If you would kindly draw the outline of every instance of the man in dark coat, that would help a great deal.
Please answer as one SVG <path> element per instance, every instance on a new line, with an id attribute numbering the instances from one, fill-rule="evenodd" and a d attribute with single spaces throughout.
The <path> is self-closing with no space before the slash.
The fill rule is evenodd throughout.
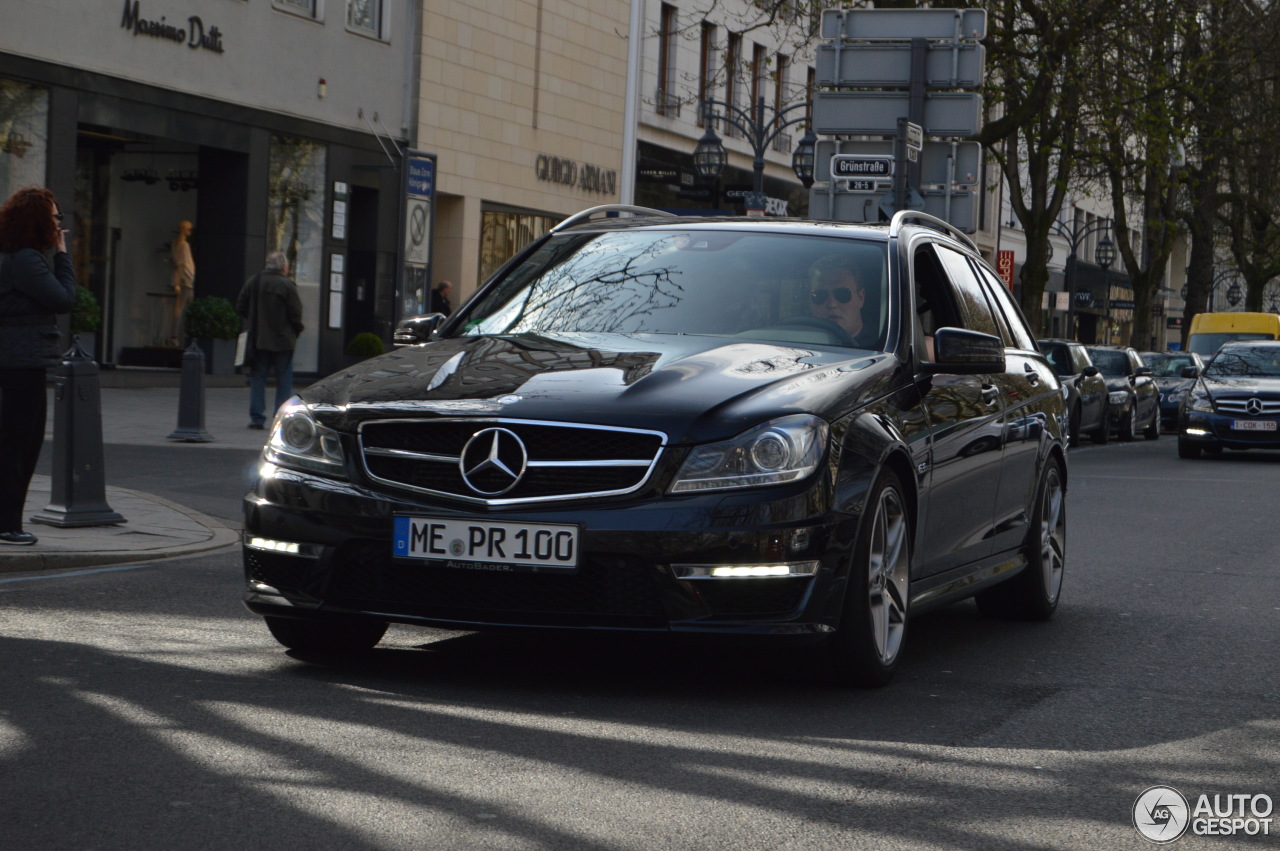
<path id="1" fill-rule="evenodd" d="M 451 298 L 452 284 L 450 281 L 440 281 L 432 291 L 431 296 L 431 312 L 436 313 L 441 313 L 447 317 L 451 314 L 452 310 Z"/>
<path id="2" fill-rule="evenodd" d="M 268 418 L 265 409 L 265 391 L 268 371 L 274 371 L 276 382 L 275 404 L 271 410 L 271 415 L 292 396 L 292 358 L 297 339 L 303 330 L 301 301 L 295 284 L 289 277 L 289 263 L 283 252 L 275 251 L 267 255 L 266 268 L 246 282 L 237 299 L 236 310 L 245 321 L 248 332 L 246 359 L 251 371 L 250 390 L 250 429 L 263 429 Z"/>

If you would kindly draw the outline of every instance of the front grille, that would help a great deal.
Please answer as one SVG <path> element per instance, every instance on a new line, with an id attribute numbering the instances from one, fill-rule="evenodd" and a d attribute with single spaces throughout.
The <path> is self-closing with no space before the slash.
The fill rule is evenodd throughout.
<path id="1" fill-rule="evenodd" d="M 476 571 L 443 567 L 426 562 L 419 564 L 392 561 L 387 542 L 365 540 L 346 543 L 334 553 L 332 575 L 325 597 L 327 603 L 348 608 L 439 619 L 520 622 L 532 616 L 649 618 L 655 622 L 666 619 L 650 565 L 622 557 L 590 557 L 575 574 L 561 575 Z"/>
<path id="2" fill-rule="evenodd" d="M 489 505 L 509 505 L 528 502 L 623 494 L 637 491 L 653 472 L 665 444 L 665 436 L 658 432 L 587 425 L 493 419 L 446 419 L 438 420 L 376 420 L 361 424 L 360 451 L 366 472 L 374 481 L 393 487 Z M 464 475 L 462 455 L 471 439 L 487 429 L 500 429 L 506 442 L 510 433 L 523 447 L 524 454 L 498 458 L 504 463 Z M 510 485 L 522 456 L 528 462 L 515 485 Z"/>
<path id="3" fill-rule="evenodd" d="M 1223 414 L 1242 416 L 1280 416 L 1280 400 L 1251 397 L 1226 398 L 1218 397 L 1214 401 L 1219 412 Z M 1256 400 L 1255 411 L 1249 411 L 1250 402 Z"/>

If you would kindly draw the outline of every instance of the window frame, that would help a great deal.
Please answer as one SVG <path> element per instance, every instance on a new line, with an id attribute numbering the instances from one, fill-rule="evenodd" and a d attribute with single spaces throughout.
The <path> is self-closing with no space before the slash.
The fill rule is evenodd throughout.
<path id="1" fill-rule="evenodd" d="M 296 0 L 271 0 L 273 9 L 304 20 L 308 20 L 320 23 L 324 22 L 324 0 L 304 0 L 300 3 Z M 310 6 L 310 11 L 303 8 L 303 2 Z"/>
<path id="2" fill-rule="evenodd" d="M 352 34 L 388 43 L 390 39 L 387 10 L 388 0 L 367 0 L 376 7 L 376 24 L 374 30 L 351 24 L 351 11 L 356 0 L 346 0 L 346 15 L 344 19 L 346 30 Z"/>

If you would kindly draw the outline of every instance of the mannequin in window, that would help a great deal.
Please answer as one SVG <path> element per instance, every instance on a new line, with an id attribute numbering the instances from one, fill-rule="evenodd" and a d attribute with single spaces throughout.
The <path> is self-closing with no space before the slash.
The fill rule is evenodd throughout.
<path id="1" fill-rule="evenodd" d="M 169 341 L 171 345 L 182 346 L 184 337 L 183 318 L 186 309 L 193 297 L 195 267 L 188 239 L 193 232 L 193 224 L 189 221 L 184 220 L 180 222 L 177 235 L 170 244 L 170 256 L 169 261 L 172 268 L 171 287 L 174 297 L 170 325 L 171 332 Z"/>

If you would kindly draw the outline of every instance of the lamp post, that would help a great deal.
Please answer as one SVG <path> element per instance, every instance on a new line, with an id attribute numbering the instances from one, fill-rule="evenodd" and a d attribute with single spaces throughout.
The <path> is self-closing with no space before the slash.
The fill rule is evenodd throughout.
<path id="1" fill-rule="evenodd" d="M 758 196 L 763 194 L 764 157 L 769 145 L 789 126 L 810 120 L 811 102 L 807 101 L 782 108 L 766 106 L 765 97 L 759 96 L 754 107 L 745 109 L 726 102 L 713 99 L 704 100 L 703 105 L 706 130 L 693 153 L 694 167 L 703 179 L 715 179 L 721 175 L 727 162 L 727 154 L 720 138 L 713 128 L 715 121 L 722 120 L 741 131 L 753 150 L 753 192 Z M 814 179 L 814 154 L 817 138 L 810 128 L 796 147 L 792 160 L 792 169 L 806 189 L 812 186 Z M 791 118 L 785 116 L 799 110 L 803 113 Z M 766 121 L 766 110 L 773 113 Z M 720 107 L 720 115 L 715 112 L 715 107 Z"/>
<path id="2" fill-rule="evenodd" d="M 1076 289 L 1076 270 L 1078 259 L 1078 247 L 1087 236 L 1100 231 L 1107 231 L 1095 249 L 1095 262 L 1106 272 L 1115 259 L 1116 248 L 1109 235 L 1110 218 L 1104 218 L 1080 227 L 1073 226 L 1069 228 L 1059 222 L 1053 222 L 1051 226 L 1053 230 L 1068 241 L 1070 249 L 1066 262 L 1066 286 L 1069 294 L 1067 324 L 1065 336 L 1070 339 L 1076 339 L 1074 323 L 1077 296 Z M 1109 282 L 1106 288 L 1109 295 Z"/>
<path id="3" fill-rule="evenodd" d="M 1210 290 L 1208 308 L 1209 312 L 1214 312 L 1217 291 L 1221 283 L 1229 279 L 1231 283 L 1226 292 L 1226 298 L 1230 306 L 1234 307 L 1239 304 L 1244 294 L 1239 283 L 1240 271 L 1233 267 L 1218 272 L 1213 279 Z"/>

